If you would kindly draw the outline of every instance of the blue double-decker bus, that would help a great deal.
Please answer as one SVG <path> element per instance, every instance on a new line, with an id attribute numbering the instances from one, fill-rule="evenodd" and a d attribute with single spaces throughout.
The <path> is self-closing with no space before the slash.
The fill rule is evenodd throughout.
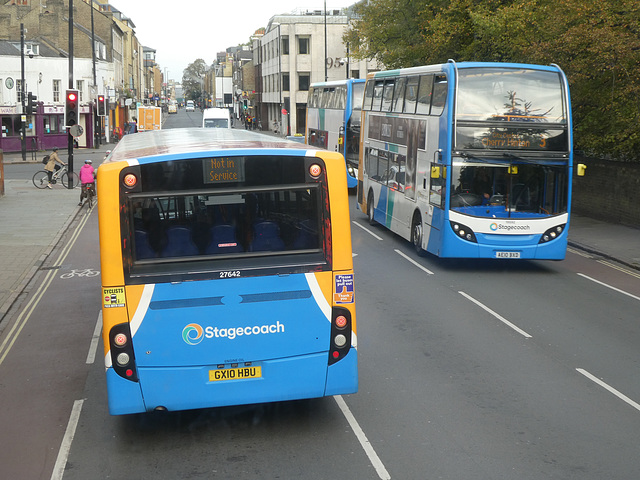
<path id="1" fill-rule="evenodd" d="M 358 203 L 372 223 L 379 223 L 412 242 L 418 252 L 428 252 L 441 257 L 527 259 L 563 259 L 566 253 L 571 201 L 571 186 L 573 170 L 572 123 L 568 81 L 559 66 L 449 61 L 444 64 L 378 72 L 368 75 L 363 106 L 362 144 L 359 168 Z"/>

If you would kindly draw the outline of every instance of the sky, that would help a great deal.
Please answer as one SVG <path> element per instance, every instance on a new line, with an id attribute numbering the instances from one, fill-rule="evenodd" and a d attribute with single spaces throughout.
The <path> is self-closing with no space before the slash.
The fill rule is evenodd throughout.
<path id="1" fill-rule="evenodd" d="M 272 16 L 297 10 L 323 11 L 325 2 L 328 11 L 339 9 L 353 5 L 356 0 L 192 0 L 188 1 L 164 0 L 110 0 L 109 3 L 131 19 L 135 27 L 136 36 L 142 45 L 156 50 L 156 60 L 162 72 L 166 71 L 168 79 L 181 81 L 184 68 L 200 57 L 208 64 L 213 63 L 218 52 L 224 51 L 229 47 L 248 42 L 251 35 L 259 28 L 266 27 Z"/>

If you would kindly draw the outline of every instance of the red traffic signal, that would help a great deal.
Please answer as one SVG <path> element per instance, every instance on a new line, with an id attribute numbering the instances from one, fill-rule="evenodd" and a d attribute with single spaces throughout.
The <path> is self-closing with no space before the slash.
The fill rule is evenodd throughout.
<path id="1" fill-rule="evenodd" d="M 78 90 L 67 90 L 65 100 L 65 127 L 71 127 L 78 124 L 79 117 Z"/>
<path id="2" fill-rule="evenodd" d="M 97 115 L 100 116 L 106 116 L 106 100 L 104 95 L 98 95 L 97 104 Z"/>

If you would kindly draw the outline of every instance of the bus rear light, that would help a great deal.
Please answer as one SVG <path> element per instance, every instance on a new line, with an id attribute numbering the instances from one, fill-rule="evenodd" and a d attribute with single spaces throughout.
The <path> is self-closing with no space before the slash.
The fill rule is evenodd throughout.
<path id="1" fill-rule="evenodd" d="M 111 362 L 112 367 L 117 375 L 128 380 L 138 382 L 135 364 L 135 358 L 129 325 L 128 323 L 113 325 L 109 332 L 109 339 Z"/>
<path id="2" fill-rule="evenodd" d="M 129 364 L 130 358 L 128 354 L 123 352 L 123 353 L 118 354 L 117 359 L 117 363 L 121 366 L 125 366 Z"/>
<path id="3" fill-rule="evenodd" d="M 322 167 L 318 164 L 312 164 L 309 168 L 309 172 L 310 176 L 314 178 L 318 178 L 321 175 L 322 171 Z"/>
<path id="4" fill-rule="evenodd" d="M 345 346 L 347 341 L 345 335 L 341 334 L 338 334 L 334 339 L 334 344 L 339 348 L 341 348 Z"/>
<path id="5" fill-rule="evenodd" d="M 137 178 L 135 174 L 129 173 L 124 176 L 123 181 L 124 185 L 128 188 L 134 188 L 137 183 Z"/>
<path id="6" fill-rule="evenodd" d="M 352 326 L 351 325 L 351 312 L 347 309 L 343 307 L 334 307 L 332 310 L 331 335 L 332 342 L 329 346 L 330 353 L 329 356 L 329 365 L 335 363 L 343 358 L 348 354 L 351 347 Z"/>
<path id="7" fill-rule="evenodd" d="M 119 347 L 120 347 L 124 346 L 127 342 L 127 336 L 123 333 L 119 333 L 114 336 L 114 344 Z"/>
<path id="8" fill-rule="evenodd" d="M 544 232 L 541 237 L 539 243 L 545 243 L 555 239 L 556 238 L 561 235 L 565 228 L 566 224 L 562 224 L 553 227 Z"/>

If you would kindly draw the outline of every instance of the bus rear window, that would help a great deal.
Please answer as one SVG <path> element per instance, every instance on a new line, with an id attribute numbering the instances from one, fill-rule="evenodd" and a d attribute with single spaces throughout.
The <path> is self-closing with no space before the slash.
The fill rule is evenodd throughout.
<path id="1" fill-rule="evenodd" d="M 330 268 L 330 226 L 323 219 L 329 217 L 328 207 L 323 200 L 327 193 L 323 182 L 304 183 L 304 173 L 295 168 L 268 173 L 249 157 L 229 157 L 223 167 L 213 170 L 206 161 L 186 161 L 183 165 L 191 175 L 181 181 L 179 176 L 174 175 L 172 184 L 163 183 L 158 164 L 155 179 L 142 175 L 143 188 L 136 192 L 124 192 L 125 210 L 122 215 L 123 255 L 130 260 L 125 268 L 130 277 L 149 276 L 183 275 L 189 272 L 211 272 L 223 269 L 253 270 L 285 265 L 290 267 L 306 265 L 313 269 Z M 210 170 L 221 176 L 221 180 L 209 178 Z M 172 167 L 173 173 L 184 168 L 177 162 Z M 269 157 L 261 157 L 264 163 L 269 164 Z"/>
<path id="2" fill-rule="evenodd" d="M 319 226 L 319 193 L 317 188 L 274 190 L 217 194 L 161 195 L 129 198 L 129 204 L 134 226 L 134 260 L 186 257 L 254 254 L 262 252 L 276 252 L 306 250 L 319 250 L 322 246 L 322 238 Z"/>

